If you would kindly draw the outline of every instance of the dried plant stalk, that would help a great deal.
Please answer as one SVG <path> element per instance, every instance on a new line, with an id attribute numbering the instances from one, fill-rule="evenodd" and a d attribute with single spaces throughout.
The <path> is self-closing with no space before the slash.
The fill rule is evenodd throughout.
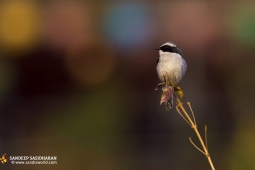
<path id="1" fill-rule="evenodd" d="M 205 126 L 205 137 L 206 145 L 205 145 L 203 140 L 197 128 L 197 123 L 196 125 L 195 117 L 193 111 L 189 102 L 187 102 L 188 105 L 193 117 L 193 121 L 191 118 L 183 106 L 183 105 L 178 97 L 176 95 L 177 103 L 176 110 L 181 116 L 194 130 L 201 144 L 203 149 L 201 149 L 196 145 L 194 143 L 191 138 L 191 136 L 189 139 L 193 146 L 206 156 L 210 165 L 212 170 L 215 170 L 214 166 L 212 161 L 208 150 L 207 139 L 207 126 Z"/>

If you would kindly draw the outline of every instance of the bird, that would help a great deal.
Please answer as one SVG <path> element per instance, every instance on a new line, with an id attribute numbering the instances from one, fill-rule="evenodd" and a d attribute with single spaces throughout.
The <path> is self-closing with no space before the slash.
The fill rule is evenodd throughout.
<path id="1" fill-rule="evenodd" d="M 171 42 L 166 42 L 158 48 L 155 50 L 159 50 L 159 59 L 157 60 L 157 64 L 156 69 L 159 79 L 165 84 L 172 83 L 174 86 L 181 81 L 187 69 L 187 65 L 185 60 L 183 58 L 181 49 L 175 44 Z M 167 107 L 171 109 L 173 105 L 173 96 L 171 99 L 171 103 L 166 103 Z M 159 85 L 162 84 L 161 82 Z"/>

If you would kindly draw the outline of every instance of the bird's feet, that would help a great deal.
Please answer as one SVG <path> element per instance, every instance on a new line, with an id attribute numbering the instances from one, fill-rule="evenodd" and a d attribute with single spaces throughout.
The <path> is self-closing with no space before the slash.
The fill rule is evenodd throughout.
<path id="1" fill-rule="evenodd" d="M 160 82 L 155 89 L 156 90 L 157 90 L 163 85 L 170 85 L 168 79 L 167 73 L 163 76 L 164 80 L 161 84 Z"/>
<path id="2" fill-rule="evenodd" d="M 176 91 L 178 95 L 182 98 L 184 98 L 184 94 L 180 87 L 178 86 L 173 82 L 169 82 L 168 79 L 167 72 L 165 76 L 164 74 L 164 81 L 160 83 L 156 86 L 155 90 L 158 90 L 161 86 L 165 85 L 169 85 L 173 87 L 174 87 L 174 91 Z"/>
<path id="3" fill-rule="evenodd" d="M 163 83 L 159 83 L 156 87 L 155 90 L 157 90 L 162 86 L 166 84 L 166 82 L 161 82 Z"/>

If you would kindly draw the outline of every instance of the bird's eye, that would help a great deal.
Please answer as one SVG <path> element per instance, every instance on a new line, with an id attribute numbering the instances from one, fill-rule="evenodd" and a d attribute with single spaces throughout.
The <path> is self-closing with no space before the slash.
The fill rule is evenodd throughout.
<path id="1" fill-rule="evenodd" d="M 162 49 L 161 50 L 165 52 L 168 51 L 172 50 L 171 49 L 171 47 L 169 46 L 164 46 L 160 48 Z"/>

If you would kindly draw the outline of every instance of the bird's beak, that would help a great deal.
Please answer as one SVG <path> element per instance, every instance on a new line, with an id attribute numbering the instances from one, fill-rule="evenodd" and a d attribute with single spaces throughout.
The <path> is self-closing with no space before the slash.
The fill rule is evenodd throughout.
<path id="1" fill-rule="evenodd" d="M 155 49 L 156 50 L 160 50 L 160 46 L 159 48 Z"/>

